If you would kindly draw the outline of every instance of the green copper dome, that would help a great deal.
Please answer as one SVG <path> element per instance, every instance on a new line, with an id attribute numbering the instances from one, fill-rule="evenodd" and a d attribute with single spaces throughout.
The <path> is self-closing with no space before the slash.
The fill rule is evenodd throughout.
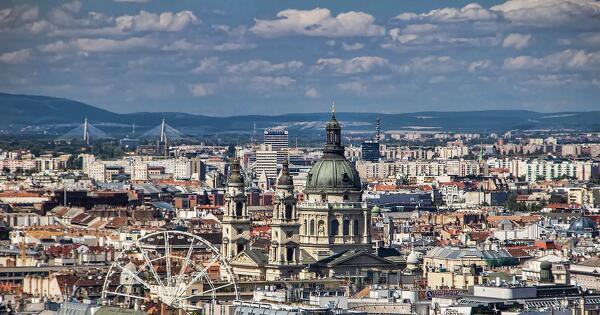
<path id="1" fill-rule="evenodd" d="M 335 116 L 335 109 L 333 106 L 331 119 L 326 126 L 327 141 L 324 150 L 324 154 L 322 158 L 312 166 L 307 178 L 305 192 L 317 194 L 320 193 L 338 193 L 362 191 L 362 187 L 359 175 L 355 168 L 344 156 L 344 148 L 341 142 L 341 126 Z"/>
<path id="2" fill-rule="evenodd" d="M 358 173 L 351 163 L 342 156 L 331 154 L 333 155 L 326 155 L 320 160 L 314 164 L 308 175 L 305 191 L 309 193 L 331 192 L 336 193 L 341 193 L 345 191 L 360 191 L 362 187 Z"/>

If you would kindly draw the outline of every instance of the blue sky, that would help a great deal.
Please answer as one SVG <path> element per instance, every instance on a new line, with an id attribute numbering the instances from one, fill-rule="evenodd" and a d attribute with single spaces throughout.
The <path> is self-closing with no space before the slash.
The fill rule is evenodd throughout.
<path id="1" fill-rule="evenodd" d="M 1 92 L 37 94 L 71 98 L 116 112 L 171 111 L 222 116 L 240 114 L 276 114 L 294 112 L 324 112 L 334 100 L 339 110 L 394 113 L 436 110 L 525 109 L 546 112 L 600 110 L 600 2 L 588 0 L 563 0 L 459 1 L 214 1 L 99 0 L 78 2 L 45 1 L 41 2 L 7 1 L 0 3 L 0 84 Z"/>

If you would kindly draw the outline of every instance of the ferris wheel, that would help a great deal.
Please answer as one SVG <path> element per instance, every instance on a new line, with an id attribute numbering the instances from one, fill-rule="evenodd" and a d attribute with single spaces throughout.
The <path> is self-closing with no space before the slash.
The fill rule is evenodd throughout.
<path id="1" fill-rule="evenodd" d="M 231 268 L 218 249 L 206 240 L 190 233 L 170 230 L 157 232 L 145 235 L 121 251 L 109 269 L 103 286 L 102 297 L 104 301 L 110 304 L 126 307 L 139 306 L 159 302 L 167 305 L 172 308 L 193 311 L 201 309 L 204 304 L 215 302 L 220 297 L 238 300 L 239 296 L 237 283 Z"/>

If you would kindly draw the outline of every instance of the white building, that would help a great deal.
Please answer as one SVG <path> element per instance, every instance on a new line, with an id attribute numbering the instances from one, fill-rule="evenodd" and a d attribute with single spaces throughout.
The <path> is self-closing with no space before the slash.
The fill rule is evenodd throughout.
<path id="1" fill-rule="evenodd" d="M 254 169 L 255 173 L 259 175 L 264 172 L 268 179 L 275 179 L 277 176 L 277 151 L 256 151 L 256 160 Z"/>

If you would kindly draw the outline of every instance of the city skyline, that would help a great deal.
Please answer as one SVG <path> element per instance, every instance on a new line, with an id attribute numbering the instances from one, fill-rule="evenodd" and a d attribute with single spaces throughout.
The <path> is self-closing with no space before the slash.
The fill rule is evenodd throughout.
<path id="1" fill-rule="evenodd" d="M 448 111 L 498 109 L 523 109 L 543 112 L 595 110 L 598 96 L 598 72 L 600 68 L 600 5 L 593 1 L 526 1 L 515 1 L 391 2 L 379 2 L 375 5 L 365 2 L 249 2 L 239 3 L 135 1 L 100 1 L 43 3 L 12 1 L 0 4 L 0 36 L 4 44 L 0 54 L 0 91 L 70 98 L 115 112 L 172 111 L 219 116 L 242 114 L 276 114 L 306 112 L 325 112 L 333 99 L 341 111 L 397 113 L 437 110 Z"/>

